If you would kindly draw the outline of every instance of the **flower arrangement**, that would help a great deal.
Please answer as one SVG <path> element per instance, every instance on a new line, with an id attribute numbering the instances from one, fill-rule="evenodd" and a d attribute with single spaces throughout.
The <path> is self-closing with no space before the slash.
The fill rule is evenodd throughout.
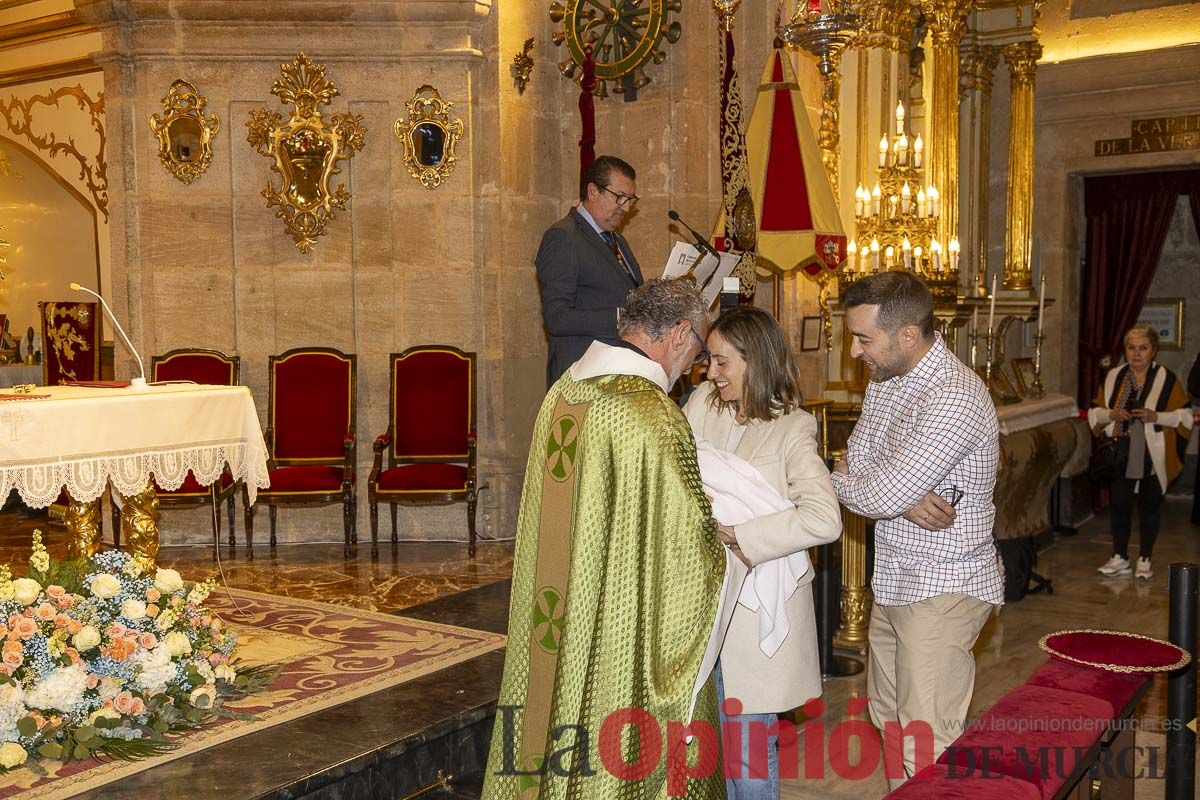
<path id="1" fill-rule="evenodd" d="M 36 768 L 37 756 L 64 761 L 100 757 L 135 759 L 161 754 L 177 746 L 170 736 L 201 726 L 217 716 L 246 717 L 223 707 L 224 702 L 262 689 L 279 675 L 278 667 L 241 667 L 235 659 L 236 634 L 203 606 L 216 583 L 210 580 L 188 586 L 175 570 L 160 568 L 116 550 L 54 564 L 35 530 L 27 577 L 14 578 L 8 566 L 0 568 L 0 773 L 28 763 Z"/>

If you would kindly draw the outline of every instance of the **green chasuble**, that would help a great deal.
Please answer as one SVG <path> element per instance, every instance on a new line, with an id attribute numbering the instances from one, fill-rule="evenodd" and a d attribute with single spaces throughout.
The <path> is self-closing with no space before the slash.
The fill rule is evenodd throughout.
<path id="1" fill-rule="evenodd" d="M 715 685 L 711 677 L 696 702 L 689 746 L 680 746 L 700 665 L 713 627 L 724 575 L 725 556 L 697 466 L 694 437 L 681 411 L 654 382 L 631 374 L 611 374 L 576 381 L 569 371 L 550 390 L 538 416 L 531 446 L 518 525 L 505 668 L 482 800 L 642 799 L 684 795 L 697 800 L 724 800 L 725 789 L 719 751 Z"/>

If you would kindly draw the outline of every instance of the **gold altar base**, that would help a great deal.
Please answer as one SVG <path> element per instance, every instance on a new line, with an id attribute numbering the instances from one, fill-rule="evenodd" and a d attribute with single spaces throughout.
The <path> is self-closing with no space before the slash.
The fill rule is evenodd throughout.
<path id="1" fill-rule="evenodd" d="M 158 522 L 159 500 L 151 484 L 147 483 L 140 493 L 132 496 L 122 496 L 121 513 L 121 535 L 128 543 L 129 551 L 136 557 L 155 563 L 160 545 Z M 99 526 L 101 501 L 79 502 L 72 498 L 66 510 L 65 521 L 68 532 L 68 556 L 72 558 L 79 557 L 90 557 L 100 549 L 100 535 Z"/>
<path id="2" fill-rule="evenodd" d="M 871 596 L 866 584 L 866 519 L 843 508 L 842 571 L 842 581 L 840 607 L 841 613 L 841 624 L 832 641 L 835 647 L 863 655 L 867 654 Z"/>

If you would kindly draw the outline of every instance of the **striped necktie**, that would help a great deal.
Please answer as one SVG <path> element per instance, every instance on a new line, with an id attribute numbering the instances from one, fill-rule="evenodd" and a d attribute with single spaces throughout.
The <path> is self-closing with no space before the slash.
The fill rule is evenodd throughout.
<path id="1" fill-rule="evenodd" d="M 637 286 L 637 281 L 627 263 L 617 242 L 613 233 L 609 231 L 603 230 L 600 232 L 602 237 L 612 251 L 618 263 L 635 286 Z"/>

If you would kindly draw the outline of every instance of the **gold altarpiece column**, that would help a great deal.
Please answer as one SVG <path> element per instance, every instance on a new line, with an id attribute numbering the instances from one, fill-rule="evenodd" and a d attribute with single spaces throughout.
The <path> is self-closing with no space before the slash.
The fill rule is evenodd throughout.
<path id="1" fill-rule="evenodd" d="M 1003 285 L 1006 290 L 1017 291 L 1029 290 L 1033 287 L 1031 266 L 1033 211 L 1034 103 L 1034 89 L 1037 60 L 1042 56 L 1042 46 L 1036 41 L 1023 41 L 1004 45 L 1004 56 L 1010 75 L 1010 91 L 1011 125 L 1009 135 L 1009 164 L 1007 184 L 1007 213 L 1005 267 Z"/>
<path id="2" fill-rule="evenodd" d="M 962 177 L 967 192 L 961 205 L 966 217 L 958 231 L 964 254 L 964 291 L 970 294 L 986 295 L 988 287 L 987 249 L 988 241 L 991 105 L 995 71 L 999 63 L 1000 47 L 973 42 L 960 47 L 961 66 L 960 85 L 966 95 L 960 114 L 960 127 L 966 147 L 961 161 Z"/>
<path id="3" fill-rule="evenodd" d="M 947 242 L 958 233 L 959 98 L 960 43 L 964 33 L 966 18 L 971 6 L 970 0 L 922 0 L 920 6 L 929 27 L 932 44 L 931 118 L 929 128 L 930 180 L 941 195 L 941 212 L 938 225 L 938 237 L 941 242 Z"/>

